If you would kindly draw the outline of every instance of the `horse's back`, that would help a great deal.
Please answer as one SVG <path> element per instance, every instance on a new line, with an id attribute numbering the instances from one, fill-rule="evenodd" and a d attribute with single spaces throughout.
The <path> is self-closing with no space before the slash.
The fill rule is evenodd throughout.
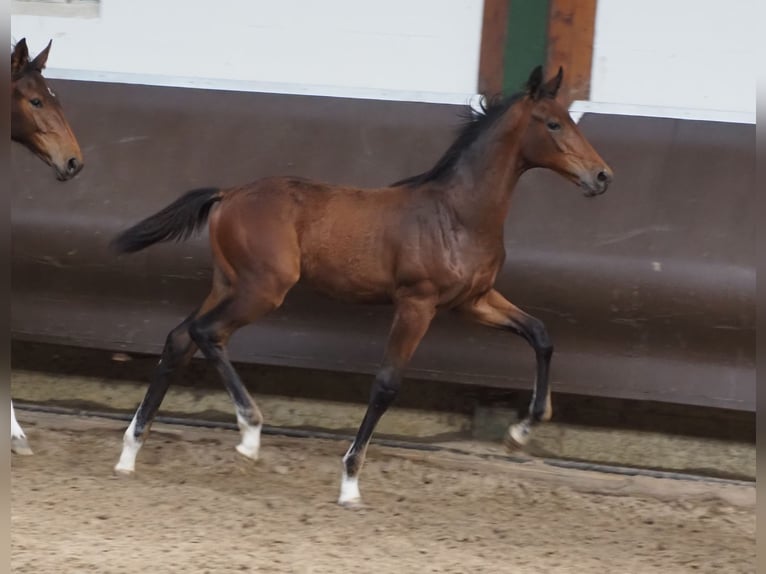
<path id="1" fill-rule="evenodd" d="M 211 216 L 211 239 L 215 236 L 213 250 L 217 257 L 235 268 L 244 267 L 257 272 L 299 269 L 301 280 L 336 298 L 364 301 L 384 301 L 390 299 L 397 250 L 396 231 L 405 209 L 402 199 L 402 191 L 390 188 L 365 189 L 333 185 L 295 177 L 275 177 L 260 180 L 248 185 L 227 190 L 219 207 Z"/>
<path id="2" fill-rule="evenodd" d="M 399 285 L 428 282 L 443 295 L 442 305 L 454 303 L 490 289 L 502 259 L 502 249 L 488 249 L 451 219 L 434 195 L 409 188 L 397 187 L 370 189 L 336 186 L 299 178 L 270 178 L 227 192 L 220 208 L 224 215 L 218 220 L 211 219 L 211 232 L 215 230 L 231 261 L 231 252 L 241 265 L 261 272 L 266 269 L 286 274 L 299 274 L 302 281 L 335 298 L 364 302 L 382 302 L 392 300 Z"/>

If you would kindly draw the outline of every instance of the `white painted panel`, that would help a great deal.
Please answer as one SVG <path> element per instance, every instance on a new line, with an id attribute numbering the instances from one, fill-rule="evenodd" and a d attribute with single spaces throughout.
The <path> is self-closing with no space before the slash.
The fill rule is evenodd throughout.
<path id="1" fill-rule="evenodd" d="M 213 2 L 190 2 L 186 0 L 102 0 L 99 18 L 64 18 L 22 15 L 12 15 L 12 36 L 17 39 L 26 36 L 32 50 L 42 48 L 50 37 L 55 40 L 49 63 L 51 77 L 71 77 L 96 72 L 113 79 L 125 74 L 128 79 L 161 84 L 163 77 L 183 78 L 188 84 L 198 80 L 210 85 L 220 81 L 256 90 L 390 98 L 465 102 L 477 89 L 483 1 L 479 0 L 220 0 Z"/>
<path id="2" fill-rule="evenodd" d="M 754 117 L 757 73 L 755 14 L 758 0 L 599 0 L 597 6 L 596 28 L 592 74 L 591 100 L 598 102 L 669 108 L 688 108 L 743 113 Z"/>
<path id="3" fill-rule="evenodd" d="M 49 38 L 55 38 L 48 71 L 50 77 L 226 89 L 452 103 L 467 103 L 477 89 L 483 0 L 219 0 L 215 2 L 190 2 L 186 0 L 102 0 L 98 18 L 70 18 L 12 15 L 13 38 L 27 37 L 33 52 L 43 47 Z M 735 121 L 754 121 L 756 73 L 754 12 L 757 0 L 599 0 L 597 10 L 590 112 L 627 113 Z"/>

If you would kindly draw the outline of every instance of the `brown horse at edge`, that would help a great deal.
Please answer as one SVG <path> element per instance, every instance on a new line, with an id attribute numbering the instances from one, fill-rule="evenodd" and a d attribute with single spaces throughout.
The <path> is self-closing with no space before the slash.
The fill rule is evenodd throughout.
<path id="1" fill-rule="evenodd" d="M 522 173 L 536 167 L 551 169 L 584 188 L 589 197 L 605 192 L 613 173 L 580 132 L 566 110 L 556 99 L 563 73 L 544 83 L 540 66 L 533 71 L 523 93 L 490 102 L 465 125 L 452 145 L 431 170 L 377 190 L 332 185 L 291 177 L 272 177 L 231 189 L 196 189 L 117 236 L 111 246 L 119 253 L 135 252 L 161 241 L 184 240 L 208 221 L 214 269 L 212 289 L 199 308 L 170 332 L 147 391 L 125 435 L 116 473 L 133 473 L 137 455 L 169 385 L 171 373 L 189 361 L 197 349 L 216 366 L 234 402 L 241 436 L 238 452 L 257 460 L 263 416 L 227 357 L 226 344 L 235 331 L 279 307 L 299 279 L 331 297 L 363 303 L 392 303 L 395 310 L 384 357 L 373 383 L 369 405 L 354 440 L 344 457 L 339 503 L 351 506 L 361 503 L 358 480 L 368 444 L 377 422 L 396 397 L 404 370 L 438 310 L 454 310 L 475 321 L 519 334 L 534 348 L 538 371 L 527 417 L 507 430 L 508 442 L 524 446 L 534 425 L 551 417 L 549 369 L 553 348 L 544 324 L 509 302 L 492 287 L 504 260 L 504 223 L 513 189 Z"/>
<path id="2" fill-rule="evenodd" d="M 26 40 L 22 39 L 14 45 L 11 58 L 11 140 L 23 145 L 53 168 L 59 181 L 69 180 L 83 168 L 83 158 L 79 145 L 65 116 L 58 99 L 43 77 L 42 72 L 46 65 L 52 41 L 34 59 L 30 59 Z M 33 454 L 23 430 L 16 419 L 12 401 L 11 403 L 11 450 L 17 454 L 29 455 Z"/>

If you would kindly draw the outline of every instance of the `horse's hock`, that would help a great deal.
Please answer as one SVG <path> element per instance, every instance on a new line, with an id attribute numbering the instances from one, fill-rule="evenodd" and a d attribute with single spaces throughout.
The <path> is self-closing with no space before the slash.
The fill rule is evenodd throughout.
<path id="1" fill-rule="evenodd" d="M 168 331 L 198 304 L 211 283 L 206 238 L 164 246 L 127 258 L 115 258 L 106 248 L 113 235 L 194 187 L 235 185 L 269 175 L 297 175 L 338 183 L 379 186 L 429 168 L 449 144 L 458 121 L 456 106 L 62 81 L 56 82 L 90 168 L 65 188 L 53 185 L 27 150 L 12 149 L 12 330 L 15 340 L 48 342 L 118 351 L 159 353 Z M 556 345 L 551 382 L 555 392 L 755 411 L 755 262 L 754 125 L 588 114 L 579 122 L 584 133 L 614 170 L 616 179 L 607 194 L 590 200 L 557 175 L 538 170 L 522 177 L 506 227 L 507 260 L 496 286 L 508 299 L 545 322 Z M 229 354 L 237 361 L 370 373 L 378 366 L 390 319 L 390 307 L 353 307 L 327 300 L 298 286 L 277 313 L 245 329 L 232 340 Z M 444 317 L 436 321 L 412 362 L 411 374 L 419 378 L 518 389 L 532 389 L 534 353 L 518 338 Z"/>

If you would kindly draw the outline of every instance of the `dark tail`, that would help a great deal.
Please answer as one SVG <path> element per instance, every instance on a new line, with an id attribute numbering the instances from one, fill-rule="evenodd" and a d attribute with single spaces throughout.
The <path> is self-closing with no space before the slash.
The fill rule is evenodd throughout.
<path id="1" fill-rule="evenodd" d="M 222 191 L 216 188 L 204 188 L 188 192 L 155 214 L 143 220 L 121 233 L 112 240 L 110 247 L 118 253 L 133 253 L 159 242 L 175 240 L 182 241 L 186 239 L 204 225 L 208 218 L 212 206 L 222 198 Z"/>

